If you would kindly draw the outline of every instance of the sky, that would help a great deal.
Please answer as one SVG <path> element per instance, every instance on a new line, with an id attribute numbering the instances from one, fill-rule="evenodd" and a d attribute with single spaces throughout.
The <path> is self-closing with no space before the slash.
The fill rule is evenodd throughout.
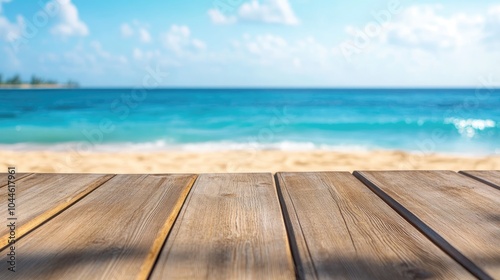
<path id="1" fill-rule="evenodd" d="M 0 71 L 4 78 L 19 73 L 26 80 L 34 74 L 46 78 L 60 81 L 75 80 L 85 87 L 118 87 L 141 86 L 182 87 L 472 87 L 500 85 L 500 5 L 496 0 L 465 1 L 461 0 L 420 1 L 408 0 L 333 1 L 329 0 L 143 0 L 111 1 L 55 0 L 43 1 L 0 0 Z M 149 76 L 155 76 L 154 81 L 145 82 Z"/>

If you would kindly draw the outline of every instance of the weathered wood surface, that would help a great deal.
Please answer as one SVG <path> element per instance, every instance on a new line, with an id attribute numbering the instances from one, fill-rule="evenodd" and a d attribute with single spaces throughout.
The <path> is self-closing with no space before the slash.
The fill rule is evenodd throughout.
<path id="1" fill-rule="evenodd" d="M 174 226 L 152 274 L 150 279 L 291 279 L 295 277 L 292 257 L 290 251 L 285 227 L 273 179 L 271 174 L 203 174 L 198 178 Z"/>
<path id="2" fill-rule="evenodd" d="M 460 171 L 460 173 L 470 177 L 484 183 L 489 185 L 499 190 L 500 190 L 500 171 Z"/>
<path id="3" fill-rule="evenodd" d="M 355 176 L 364 181 L 375 192 L 385 200 L 396 210 L 472 273 L 483 279 L 500 278 L 500 196 L 497 190 L 493 188 L 475 180 L 451 171 L 401 171 L 399 172 L 355 172 Z"/>
<path id="4" fill-rule="evenodd" d="M 306 279 L 428 279 L 474 279 L 472 275 L 443 252 L 351 174 L 336 172 L 327 172 L 323 173 L 280 173 L 276 175 L 289 232 L 299 277 Z"/>
<path id="5" fill-rule="evenodd" d="M 168 279 L 172 278 L 211 279 L 325 278 L 352 279 L 467 279 L 474 275 L 482 279 L 500 278 L 500 194 L 497 188 L 498 172 L 468 172 L 461 174 L 449 171 L 409 171 L 405 172 L 358 172 L 354 174 L 334 172 L 308 173 L 280 173 L 276 174 L 277 188 L 271 174 L 204 174 L 194 183 L 197 175 L 103 175 L 81 174 L 16 174 L 16 252 L 17 256 L 16 273 L 7 271 L 7 227 L 0 228 L 0 240 L 4 245 L 0 254 L 0 279 Z M 0 183 L 0 209 L 4 209 L 3 217 L 7 219 L 7 174 L 3 173 L 5 184 Z"/>
<path id="6" fill-rule="evenodd" d="M 0 173 L 0 188 L 8 185 L 8 179 L 10 174 L 4 173 Z M 15 176 L 15 182 L 33 174 L 29 173 L 16 173 Z"/>
<path id="7" fill-rule="evenodd" d="M 19 238 L 51 218 L 94 190 L 114 175 L 54 174 L 35 174 L 23 179 L 19 179 L 16 183 L 14 200 L 15 204 L 15 208 L 14 215 L 9 218 L 16 216 L 16 237 Z M 0 208 L 4 213 L 8 214 L 7 210 L 10 197 L 8 187 L 0 188 Z M 10 230 L 7 226 L 0 227 L 0 250 L 9 245 Z"/>
<path id="8" fill-rule="evenodd" d="M 16 273 L 12 273 L 4 269 L 0 270 L 0 279 L 146 279 L 150 273 L 159 252 L 196 176 L 192 175 L 117 175 L 68 209 L 35 230 L 16 244 L 16 250 L 19 254 Z M 5 264 L 7 251 L 3 249 L 1 262 Z"/>

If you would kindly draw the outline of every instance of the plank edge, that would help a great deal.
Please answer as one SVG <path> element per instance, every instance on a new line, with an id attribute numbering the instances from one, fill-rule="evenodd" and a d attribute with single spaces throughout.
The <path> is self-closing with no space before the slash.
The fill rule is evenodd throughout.
<path id="1" fill-rule="evenodd" d="M 22 176 L 19 177 L 15 179 L 16 184 L 19 181 L 31 176 L 35 174 L 36 173 L 22 173 Z M 4 184 L 5 183 L 0 183 L 0 188 L 3 188 L 8 186 L 8 183 Z M 3 173 L 6 174 L 8 173 Z"/>
<path id="2" fill-rule="evenodd" d="M 286 188 L 286 184 L 285 180 L 281 175 L 290 172 L 277 172 L 273 177 L 274 179 L 277 193 L 286 230 L 287 236 L 288 241 L 295 269 L 295 272 L 297 279 L 306 279 L 306 270 L 303 264 L 300 253 L 297 237 L 298 237 L 295 232 L 292 219 L 296 220 L 299 227 L 301 227 L 293 202 Z M 318 278 L 318 274 L 312 260 L 309 249 L 306 242 L 303 234 L 300 234 L 300 238 L 305 245 L 306 252 L 309 257 L 308 263 L 311 263 L 311 269 L 316 280 Z M 286 199 L 292 204 L 293 218 L 291 213 L 286 204 Z M 285 199 L 284 192 L 286 192 L 286 197 Z"/>
<path id="3" fill-rule="evenodd" d="M 494 188 L 500 190 L 500 186 L 488 180 L 484 179 L 480 177 L 478 177 L 468 172 L 471 172 L 469 171 L 459 171 L 458 174 L 466 176 L 484 184 L 485 184 Z"/>
<path id="4" fill-rule="evenodd" d="M 146 258 L 145 262 L 141 265 L 140 271 L 136 279 L 141 279 L 145 280 L 150 278 L 159 260 L 160 255 L 169 237 L 173 227 L 179 216 L 182 210 L 193 187 L 199 176 L 196 174 L 185 174 L 189 178 L 185 184 L 184 189 L 181 193 L 173 210 L 168 217 L 151 247 L 151 250 Z"/>
<path id="5" fill-rule="evenodd" d="M 363 171 L 354 171 L 353 175 L 391 207 L 395 211 L 425 236 L 433 243 L 468 271 L 472 274 L 480 279 L 485 279 L 492 280 L 494 279 L 449 243 L 441 236 L 411 212 L 376 185 L 363 175 Z"/>
<path id="6" fill-rule="evenodd" d="M 17 242 L 32 232 L 45 224 L 78 202 L 97 189 L 116 176 L 117 175 L 111 174 L 103 175 L 103 173 L 102 177 L 93 182 L 88 185 L 70 201 L 66 203 L 61 204 L 63 207 L 56 207 L 45 212 L 35 217 L 19 228 L 17 233 L 16 242 Z M 10 246 L 8 242 L 7 244 L 0 244 L 0 251 Z M 4 234 L 6 235 L 0 237 L 0 241 L 1 240 L 7 239 L 9 234 Z"/>

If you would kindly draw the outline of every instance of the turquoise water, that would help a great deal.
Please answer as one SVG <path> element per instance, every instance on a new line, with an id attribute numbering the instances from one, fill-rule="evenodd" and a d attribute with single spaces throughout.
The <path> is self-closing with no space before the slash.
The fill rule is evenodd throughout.
<path id="1" fill-rule="evenodd" d="M 0 90 L 0 148 L 16 150 L 63 150 L 76 148 L 99 151 L 125 150 L 129 151 L 255 149 L 303 150 L 317 149 L 350 151 L 355 150 L 390 149 L 430 153 L 434 152 L 479 155 L 500 153 L 500 92 L 486 89 L 356 89 L 315 90 L 263 89 L 229 90 L 181 89 L 135 90 L 129 89 L 73 89 L 69 90 Z"/>

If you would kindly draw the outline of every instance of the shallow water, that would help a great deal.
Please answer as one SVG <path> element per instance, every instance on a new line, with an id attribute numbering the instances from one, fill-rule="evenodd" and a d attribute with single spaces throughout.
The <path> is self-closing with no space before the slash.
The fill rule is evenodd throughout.
<path id="1" fill-rule="evenodd" d="M 27 150 L 47 149 L 54 150 L 63 150 L 82 142 L 96 151 L 131 150 L 135 151 L 164 150 L 194 150 L 261 149 L 302 150 L 320 149 L 353 151 L 358 150 L 390 149 L 475 155 L 500 153 L 500 93 L 486 89 L 321 89 L 166 89 L 148 90 L 118 89 L 62 89 L 58 90 L 0 90 L 0 97 L 3 105 L 0 109 L 0 149 Z"/>

